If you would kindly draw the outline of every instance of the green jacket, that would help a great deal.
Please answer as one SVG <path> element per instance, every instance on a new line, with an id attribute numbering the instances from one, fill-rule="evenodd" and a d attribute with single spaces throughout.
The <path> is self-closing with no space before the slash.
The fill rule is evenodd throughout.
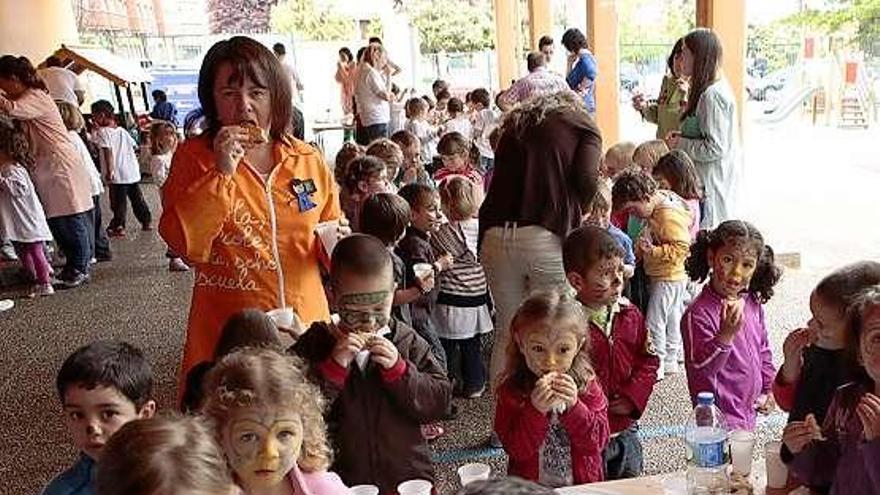
<path id="1" fill-rule="evenodd" d="M 642 113 L 643 118 L 650 122 L 657 124 L 658 127 L 656 137 L 659 139 L 664 139 L 670 130 L 680 130 L 680 116 L 686 104 L 686 92 L 681 89 L 678 84 L 675 77 L 667 74 L 663 79 L 660 93 L 657 102 L 648 105 Z"/>

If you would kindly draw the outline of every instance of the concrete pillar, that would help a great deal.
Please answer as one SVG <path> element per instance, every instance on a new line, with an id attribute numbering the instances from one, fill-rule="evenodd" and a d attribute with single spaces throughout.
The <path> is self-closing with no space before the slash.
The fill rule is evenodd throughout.
<path id="1" fill-rule="evenodd" d="M 10 54 L 28 57 L 35 66 L 59 48 L 62 43 L 75 44 L 78 40 L 77 29 L 71 0 L 0 0 L 0 54 Z"/>
<path id="2" fill-rule="evenodd" d="M 617 0 L 587 0 L 587 33 L 589 48 L 595 56 L 598 64 L 597 84 L 595 89 L 596 107 L 596 120 L 602 134 L 604 148 L 608 148 L 617 142 L 619 138 L 619 49 Z"/>
<path id="3" fill-rule="evenodd" d="M 745 91 L 746 23 L 745 0 L 696 0 L 697 26 L 712 29 L 720 38 L 723 50 L 722 69 L 735 95 L 741 129 L 745 107 Z"/>
<path id="4" fill-rule="evenodd" d="M 518 35 L 519 23 L 517 17 L 516 1 L 508 0 L 494 0 L 496 31 L 496 42 L 495 47 L 499 79 L 499 88 L 503 89 L 508 88 L 513 80 L 517 79 L 518 75 L 517 71 Z"/>
<path id="5" fill-rule="evenodd" d="M 528 0 L 529 27 L 530 41 L 530 47 L 532 51 L 537 51 L 540 38 L 545 35 L 552 35 L 553 26 L 552 13 L 552 0 Z"/>

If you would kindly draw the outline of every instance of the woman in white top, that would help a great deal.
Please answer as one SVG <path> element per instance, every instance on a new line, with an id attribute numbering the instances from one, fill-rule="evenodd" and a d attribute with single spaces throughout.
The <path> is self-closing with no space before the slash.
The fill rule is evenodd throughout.
<path id="1" fill-rule="evenodd" d="M 360 67 L 355 88 L 355 101 L 361 126 L 356 137 L 357 142 L 362 145 L 367 145 L 375 139 L 384 137 L 388 137 L 388 126 L 391 119 L 391 112 L 390 103 L 394 98 L 391 89 L 391 79 L 385 75 L 384 70 L 387 60 L 384 49 L 379 45 L 370 45 L 365 49 L 363 62 Z"/>
<path id="2" fill-rule="evenodd" d="M 687 105 L 682 116 L 682 131 L 671 131 L 666 141 L 670 149 L 678 148 L 686 152 L 694 162 L 705 189 L 701 228 L 713 228 L 722 222 L 735 217 L 733 212 L 739 171 L 739 142 L 735 97 L 729 85 L 721 73 L 722 45 L 716 34 L 708 29 L 698 29 L 691 32 L 685 37 L 682 52 L 682 75 L 690 78 L 690 92 Z"/>

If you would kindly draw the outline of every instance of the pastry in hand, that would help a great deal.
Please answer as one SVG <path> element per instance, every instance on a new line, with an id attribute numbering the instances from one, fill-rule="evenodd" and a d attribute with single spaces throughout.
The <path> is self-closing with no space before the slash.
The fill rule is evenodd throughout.
<path id="1" fill-rule="evenodd" d="M 822 441 L 827 440 L 822 433 L 821 429 L 818 424 L 814 415 L 812 414 L 808 414 L 805 419 L 805 423 L 812 428 L 815 432 L 812 438 L 813 440 Z"/>
<path id="2" fill-rule="evenodd" d="M 268 138 L 264 130 L 252 121 L 244 121 L 240 125 L 248 134 L 248 144 L 255 145 L 263 144 L 268 142 Z"/>

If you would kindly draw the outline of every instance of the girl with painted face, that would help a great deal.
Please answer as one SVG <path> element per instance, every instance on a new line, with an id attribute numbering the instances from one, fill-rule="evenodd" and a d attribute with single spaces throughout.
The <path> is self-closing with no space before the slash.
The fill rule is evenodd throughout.
<path id="1" fill-rule="evenodd" d="M 764 243 L 763 237 L 753 225 L 739 220 L 722 222 L 717 229 L 700 231 L 686 262 L 687 272 L 692 280 L 702 283 L 708 276 L 709 282 L 692 302 L 682 317 L 681 326 L 689 390 L 694 405 L 699 392 L 714 392 L 719 409 L 724 413 L 728 426 L 732 429 L 755 430 L 756 412 L 768 413 L 774 406 L 770 391 L 775 374 L 762 305 L 772 297 L 774 287 L 781 275 L 781 269 L 776 265 L 772 248 Z"/>
<path id="2" fill-rule="evenodd" d="M 510 327 L 511 338 L 508 350 L 507 367 L 502 374 L 496 397 L 495 430 L 509 458 L 508 473 L 553 487 L 602 481 L 603 452 L 609 437 L 607 401 L 590 363 L 587 330 L 583 323 L 586 319 L 579 303 L 574 299 L 556 292 L 538 292 L 524 301 L 514 317 Z"/>
<path id="3" fill-rule="evenodd" d="M 795 456 L 790 466 L 791 471 L 799 481 L 810 486 L 830 486 L 831 495 L 849 495 L 875 493 L 880 483 L 880 285 L 874 285 L 861 292 L 850 305 L 847 319 L 846 346 L 851 359 L 850 366 L 856 377 L 854 381 L 837 389 L 822 426 L 814 418 L 790 423 L 783 433 L 783 442 Z"/>
<path id="4" fill-rule="evenodd" d="M 247 495 L 322 495 L 351 494 L 336 474 L 327 471 L 331 458 L 323 415 L 324 399 L 318 388 L 307 381 L 298 359 L 271 350 L 250 348 L 234 352 L 223 358 L 207 377 L 207 400 L 202 411 L 214 422 L 216 434 L 234 474 L 235 481 Z"/>

